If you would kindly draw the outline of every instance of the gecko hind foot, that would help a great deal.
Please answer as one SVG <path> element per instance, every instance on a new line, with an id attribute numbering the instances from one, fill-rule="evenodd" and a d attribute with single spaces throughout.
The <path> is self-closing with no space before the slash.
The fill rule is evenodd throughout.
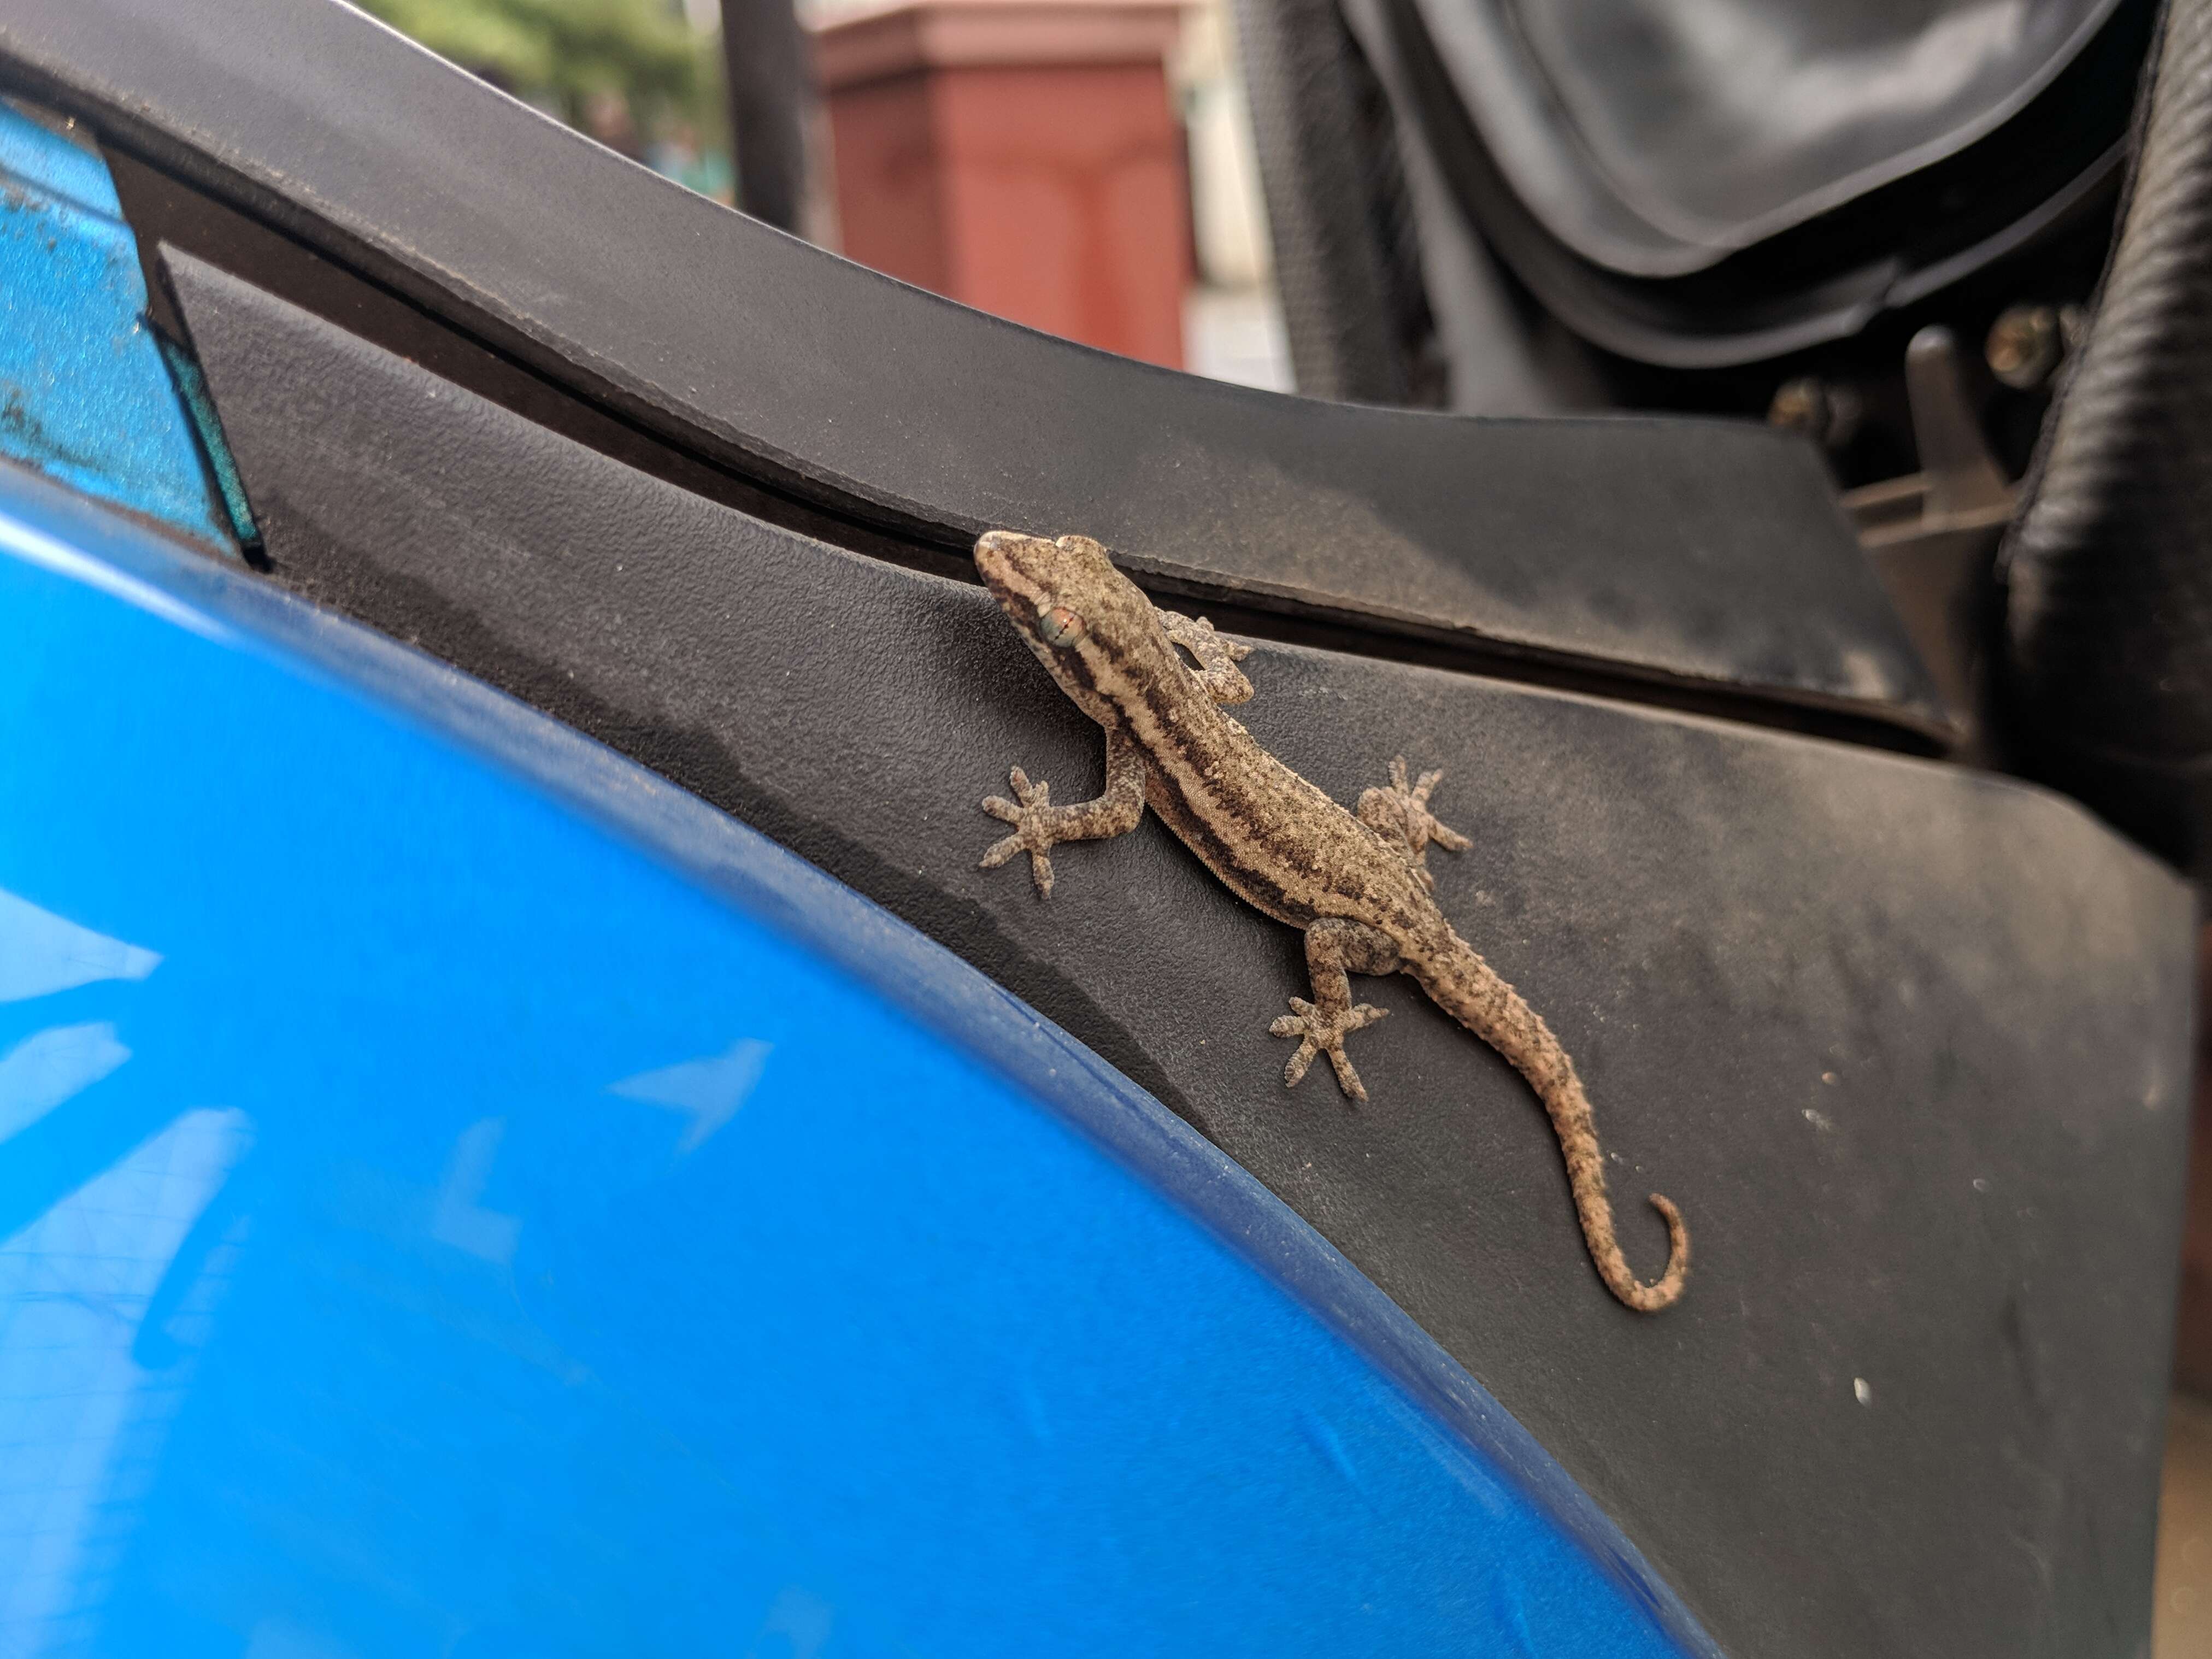
<path id="1" fill-rule="evenodd" d="M 1354 813 L 1366 826 L 1401 848 L 1423 885 L 1433 888 L 1433 877 L 1425 866 L 1425 851 L 1431 842 L 1454 853 L 1467 851 L 1473 844 L 1468 838 L 1439 822 L 1428 805 L 1431 794 L 1443 776 L 1441 770 L 1429 770 L 1410 782 L 1406 758 L 1395 756 L 1389 764 L 1390 786 L 1365 789 L 1358 799 Z"/>
<path id="2" fill-rule="evenodd" d="M 1352 1032 L 1382 1020 L 1389 1012 L 1364 1003 L 1334 1012 L 1295 997 L 1289 1000 L 1293 1013 L 1278 1017 L 1269 1027 L 1273 1036 L 1300 1038 L 1299 1047 L 1288 1061 L 1284 1073 L 1285 1086 L 1297 1086 L 1318 1055 L 1327 1054 L 1345 1095 L 1364 1103 L 1368 1094 L 1344 1050 L 1344 1039 Z"/>

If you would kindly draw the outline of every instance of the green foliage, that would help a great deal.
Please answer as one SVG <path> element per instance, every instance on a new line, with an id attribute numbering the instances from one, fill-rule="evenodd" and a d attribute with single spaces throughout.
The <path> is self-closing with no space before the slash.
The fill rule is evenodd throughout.
<path id="1" fill-rule="evenodd" d="M 650 134 L 682 121 L 702 135 L 718 133 L 726 122 L 720 106 L 720 68 L 715 42 L 696 34 L 666 0 L 355 0 L 355 3 L 441 55 L 501 85 L 520 97 L 556 111 L 573 125 L 585 126 L 593 101 L 611 95 L 623 98 L 639 131 Z"/>

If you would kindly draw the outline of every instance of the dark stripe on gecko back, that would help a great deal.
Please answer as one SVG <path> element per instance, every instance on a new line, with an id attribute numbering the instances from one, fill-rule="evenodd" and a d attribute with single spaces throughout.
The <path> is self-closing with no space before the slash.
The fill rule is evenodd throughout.
<path id="1" fill-rule="evenodd" d="M 1314 913 L 1310 903 L 1293 901 L 1281 881 L 1250 854 L 1265 852 L 1273 842 L 1248 790 L 1219 787 L 1200 780 L 1194 787 L 1170 770 L 1147 744 L 1147 765 L 1163 789 L 1172 793 L 1181 808 L 1186 842 L 1195 836 L 1206 844 L 1192 848 L 1231 885 L 1262 890 L 1273 897 L 1272 905 L 1248 892 L 1249 901 L 1280 917 L 1290 912 L 1309 919 Z M 1121 713 L 1126 724 L 1133 730 L 1145 723 L 1164 737 L 1181 731 L 1186 740 L 1200 735 L 1193 727 L 1217 722 L 1216 739 L 1224 750 L 1237 747 L 1227 720 L 1191 680 L 1172 691 L 1151 678 L 1129 677 L 1124 670 L 1114 677 L 1135 696 L 1121 696 L 1102 684 L 1098 689 Z M 1180 691 L 1196 718 L 1179 724 L 1170 719 Z M 1225 840 L 1215 820 L 1225 820 L 1237 840 Z M 1265 766 L 1261 750 L 1251 744 L 1256 763 Z M 1187 752 L 1178 747 L 1173 752 L 1188 765 Z M 1228 871 L 1235 870 L 1242 881 L 1230 879 Z M 1175 666 L 1187 675 L 1178 657 Z M 1138 720 L 1139 703 L 1146 720 Z"/>
<path id="2" fill-rule="evenodd" d="M 1285 843 L 1326 848 L 1348 836 L 1357 842 L 1369 836 L 1353 816 L 1276 760 L 1218 709 L 1171 647 L 1163 641 L 1170 674 L 1136 674 L 1115 653 L 1071 653 L 1081 684 L 1116 711 L 1124 729 L 1146 753 L 1149 796 L 1161 819 L 1233 892 L 1281 922 L 1303 928 L 1322 915 L 1345 915 L 1412 933 L 1420 931 L 1421 912 L 1431 908 L 1413 898 L 1409 915 L 1396 896 L 1357 880 L 1348 891 L 1331 878 L 1330 870 L 1311 863 L 1298 868 L 1274 850 Z M 1210 761 L 1237 781 L 1225 787 L 1206 774 Z"/>
<path id="3" fill-rule="evenodd" d="M 1303 928 L 1316 918 L 1316 913 L 1308 904 L 1294 902 L 1271 876 L 1239 860 L 1202 820 L 1191 812 L 1187 799 L 1147 763 L 1163 799 L 1151 801 L 1155 813 L 1220 881 L 1244 901 L 1285 925 Z"/>
<path id="4" fill-rule="evenodd" d="M 1294 902 L 1276 878 L 1257 866 L 1244 849 L 1263 848 L 1268 844 L 1248 804 L 1237 792 L 1206 788 L 1203 798 L 1212 812 L 1201 813 L 1193 791 L 1164 763 L 1162 751 L 1181 756 L 1177 733 L 1187 742 L 1210 721 L 1220 724 L 1203 735 L 1225 745 L 1233 738 L 1226 720 L 1192 678 L 1171 690 L 1151 677 L 1134 676 L 1112 654 L 1096 663 L 1089 652 L 1078 650 L 1061 659 L 1072 677 L 1116 711 L 1125 732 L 1145 751 L 1149 782 L 1167 801 L 1153 800 L 1154 809 L 1176 835 L 1222 880 L 1248 902 L 1289 925 L 1302 926 L 1315 915 L 1310 905 Z M 1209 819 L 1224 818 L 1240 842 L 1232 845 Z M 1170 660 L 1178 674 L 1190 673 L 1170 646 Z M 1175 700 L 1179 692 L 1188 702 L 1180 712 Z M 1147 744 L 1141 734 L 1149 731 L 1158 741 Z M 1189 717 L 1181 721 L 1170 719 L 1177 711 Z"/>
<path id="5" fill-rule="evenodd" d="M 1269 758 L 1257 743 L 1248 738 L 1239 744 L 1231 718 L 1221 712 L 1191 678 L 1171 691 L 1155 680 L 1139 678 L 1133 684 L 1155 727 L 1164 732 L 1182 730 L 1187 741 L 1201 736 L 1198 727 L 1212 728 L 1203 733 L 1232 758 L 1237 749 L 1249 749 L 1251 763 L 1264 771 Z M 1226 787 L 1200 778 L 1194 788 L 1178 787 L 1178 792 L 1197 813 L 1194 797 L 1200 794 L 1219 816 L 1230 819 L 1243 843 L 1259 849 L 1272 846 L 1279 835 L 1279 825 L 1269 826 L 1258 816 L 1259 807 L 1251 788 Z M 1196 715 L 1179 728 L 1169 719 L 1180 701 Z M 1132 712 L 1126 702 L 1115 700 L 1127 716 Z"/>

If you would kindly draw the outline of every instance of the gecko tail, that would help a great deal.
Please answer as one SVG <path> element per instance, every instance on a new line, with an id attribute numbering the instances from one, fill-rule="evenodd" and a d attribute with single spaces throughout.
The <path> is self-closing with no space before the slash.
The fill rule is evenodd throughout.
<path id="1" fill-rule="evenodd" d="M 1571 1061 L 1540 1017 L 1480 956 L 1449 933 L 1446 944 L 1430 954 L 1449 965 L 1449 971 L 1416 975 L 1432 1000 L 1469 1030 L 1493 1047 L 1528 1082 L 1551 1121 L 1563 1157 L 1572 1198 L 1591 1261 L 1607 1289 L 1622 1304 L 1637 1312 L 1657 1313 L 1679 1301 L 1687 1280 L 1691 1253 L 1688 1231 L 1674 1202 L 1658 1194 L 1649 1200 L 1664 1221 L 1669 1239 L 1668 1261 L 1660 1279 L 1647 1285 L 1638 1279 L 1619 1245 L 1591 1106 Z"/>
<path id="2" fill-rule="evenodd" d="M 1656 1312 L 1668 1307 L 1680 1298 L 1686 1284 L 1690 1263 L 1689 1234 L 1677 1206 L 1663 1194 L 1651 1194 L 1648 1200 L 1665 1222 L 1669 1241 L 1668 1263 L 1660 1280 L 1647 1285 L 1636 1279 L 1614 1243 L 1609 1261 L 1599 1261 L 1599 1270 L 1609 1290 L 1626 1305 L 1638 1312 Z"/>
<path id="3" fill-rule="evenodd" d="M 1607 1287 L 1621 1304 L 1638 1313 L 1656 1313 L 1673 1305 L 1682 1295 L 1689 1272 L 1691 1251 L 1688 1231 L 1677 1206 L 1663 1194 L 1651 1194 L 1649 1201 L 1665 1223 L 1669 1242 L 1668 1261 L 1659 1280 L 1647 1285 L 1638 1279 L 1627 1261 L 1618 1241 L 1594 1134 L 1588 1133 L 1589 1108 L 1577 1083 L 1571 1085 L 1570 1098 L 1555 1106 L 1553 1099 L 1546 1099 L 1565 1151 L 1572 1195 L 1592 1262 Z M 1566 1132 L 1571 1123 L 1578 1124 L 1585 1133 L 1577 1137 Z"/>

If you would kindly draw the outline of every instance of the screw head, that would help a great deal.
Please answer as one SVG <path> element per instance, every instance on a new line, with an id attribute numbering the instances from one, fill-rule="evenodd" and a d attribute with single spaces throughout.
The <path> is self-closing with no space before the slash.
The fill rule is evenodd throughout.
<path id="1" fill-rule="evenodd" d="M 2014 390 L 2031 391 L 2045 384 L 2059 364 L 2065 349 L 2059 313 L 2051 306 L 2017 305 L 2007 309 L 1993 322 L 1985 343 L 1985 362 L 1999 380 Z"/>

